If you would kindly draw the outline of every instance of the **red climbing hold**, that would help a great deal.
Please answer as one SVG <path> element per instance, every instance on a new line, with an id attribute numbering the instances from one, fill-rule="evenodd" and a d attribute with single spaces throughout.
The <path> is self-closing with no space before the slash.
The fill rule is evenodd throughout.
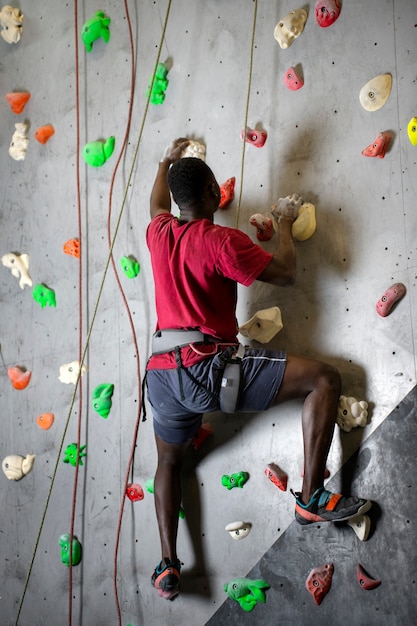
<path id="1" fill-rule="evenodd" d="M 234 198 L 235 177 L 231 177 L 224 182 L 220 187 L 220 192 L 221 196 L 219 206 L 220 209 L 224 209 L 231 203 Z"/>
<path id="2" fill-rule="evenodd" d="M 274 463 L 269 463 L 266 467 L 264 471 L 269 480 L 282 491 L 286 491 L 287 489 L 288 476 L 279 466 Z"/>
<path id="3" fill-rule="evenodd" d="M 254 129 L 249 128 L 251 127 L 246 127 L 246 130 L 242 128 L 241 135 L 241 139 L 257 147 L 261 147 L 265 144 L 267 137 L 267 132 Z"/>
<path id="4" fill-rule="evenodd" d="M 13 387 L 18 390 L 22 390 L 26 388 L 30 381 L 32 372 L 20 366 L 16 366 L 8 368 L 8 375 Z"/>
<path id="5" fill-rule="evenodd" d="M 13 113 L 18 114 L 22 113 L 28 100 L 30 99 L 31 95 L 29 92 L 12 92 L 5 95 L 6 99 Z"/>
<path id="6" fill-rule="evenodd" d="M 210 423 L 206 423 L 201 425 L 191 442 L 193 448 L 197 451 L 199 450 L 208 436 L 212 434 L 213 429 Z"/>
<path id="7" fill-rule="evenodd" d="M 315 7 L 316 20 L 319 26 L 325 28 L 330 26 L 336 21 L 340 14 L 341 10 L 340 0 L 317 0 Z"/>
<path id="8" fill-rule="evenodd" d="M 300 75 L 293 66 L 291 67 L 285 72 L 283 80 L 287 88 L 294 91 L 300 89 L 304 85 L 304 81 Z"/>
<path id="9" fill-rule="evenodd" d="M 319 606 L 330 589 L 332 581 L 332 576 L 334 571 L 334 567 L 333 563 L 328 563 L 312 569 L 305 583 L 307 589 L 311 594 L 316 604 Z"/>
<path id="10" fill-rule="evenodd" d="M 405 284 L 399 283 L 395 283 L 390 287 L 378 301 L 376 305 L 376 310 L 380 316 L 385 317 L 389 315 L 395 303 L 401 299 L 402 299 L 406 292 Z"/>
<path id="11" fill-rule="evenodd" d="M 48 124 L 41 127 L 40 127 L 35 131 L 34 136 L 37 141 L 42 144 L 46 144 L 47 142 L 50 138 L 55 132 L 54 127 L 50 124 Z"/>
<path id="12" fill-rule="evenodd" d="M 142 487 L 138 484 L 128 484 L 127 487 L 126 491 L 126 495 L 130 500 L 134 502 L 138 501 L 143 500 L 144 496 L 144 492 Z"/>
<path id="13" fill-rule="evenodd" d="M 370 577 L 361 565 L 362 564 L 358 564 L 357 569 L 357 577 L 359 584 L 363 589 L 367 590 L 371 590 L 377 587 L 381 584 L 381 580 L 374 579 Z"/>
<path id="14" fill-rule="evenodd" d="M 387 132 L 380 132 L 374 142 L 362 150 L 362 154 L 367 157 L 373 157 L 384 158 L 387 148 L 390 142 L 391 138 L 390 134 Z"/>

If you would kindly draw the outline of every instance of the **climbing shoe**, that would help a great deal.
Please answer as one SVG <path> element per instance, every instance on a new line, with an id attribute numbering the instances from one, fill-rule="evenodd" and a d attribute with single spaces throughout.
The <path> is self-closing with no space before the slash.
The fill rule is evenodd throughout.
<path id="1" fill-rule="evenodd" d="M 181 564 L 179 560 L 172 562 L 167 558 L 159 563 L 151 577 L 151 584 L 157 589 L 159 596 L 169 600 L 174 600 L 179 593 L 180 574 Z"/>
<path id="2" fill-rule="evenodd" d="M 304 504 L 301 499 L 301 493 L 297 492 L 292 494 L 296 497 L 295 516 L 298 523 L 304 525 L 316 522 L 337 522 L 346 521 L 354 517 L 365 513 L 371 508 L 372 504 L 369 500 L 362 499 L 357 497 L 345 497 L 340 494 L 335 494 L 328 491 L 323 487 L 319 487 L 313 494 L 307 504 Z"/>

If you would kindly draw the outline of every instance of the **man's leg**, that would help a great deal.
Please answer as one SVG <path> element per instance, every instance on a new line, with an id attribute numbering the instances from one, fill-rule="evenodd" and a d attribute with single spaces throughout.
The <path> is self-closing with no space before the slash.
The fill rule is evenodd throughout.
<path id="1" fill-rule="evenodd" d="M 304 448 L 304 477 L 301 495 L 296 493 L 296 519 L 303 524 L 319 521 L 342 521 L 366 512 L 372 506 L 370 501 L 355 497 L 346 498 L 340 494 L 332 494 L 323 488 L 326 462 L 333 435 L 341 387 L 340 375 L 334 367 L 322 362 L 289 354 L 287 358 L 287 364 L 282 383 L 275 400 L 275 405 L 290 399 L 304 398 L 302 421 Z"/>
<path id="2" fill-rule="evenodd" d="M 340 375 L 336 368 L 325 363 L 315 360 L 288 354 L 287 359 L 287 364 L 282 384 L 276 398 L 275 405 L 290 399 L 304 398 L 304 403 L 302 411 L 302 421 L 304 448 L 304 477 L 302 489 L 302 500 L 306 504 L 315 490 L 323 485 L 326 462 L 333 435 L 341 387 Z"/>
<path id="3" fill-rule="evenodd" d="M 158 589 L 161 596 L 172 600 L 178 592 L 180 566 L 177 556 L 176 547 L 179 513 L 181 502 L 181 471 L 185 455 L 190 443 L 189 441 L 182 444 L 171 444 L 164 441 L 155 434 L 158 457 L 158 464 L 154 482 L 154 489 L 155 505 L 160 538 L 162 559 L 160 564 L 156 569 L 152 578 L 153 585 Z"/>

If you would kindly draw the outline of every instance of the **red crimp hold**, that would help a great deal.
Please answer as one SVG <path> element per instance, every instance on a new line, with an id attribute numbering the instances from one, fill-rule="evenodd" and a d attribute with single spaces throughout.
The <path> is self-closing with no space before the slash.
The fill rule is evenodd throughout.
<path id="1" fill-rule="evenodd" d="M 363 589 L 367 590 L 371 590 L 377 587 L 381 584 L 381 580 L 374 579 L 370 577 L 361 565 L 362 564 L 358 564 L 357 569 L 357 577 L 359 584 Z"/>
<path id="2" fill-rule="evenodd" d="M 224 182 L 220 187 L 220 192 L 221 196 L 219 206 L 220 209 L 224 209 L 228 207 L 231 202 L 233 201 L 234 197 L 235 177 L 231 177 Z"/>
<path id="3" fill-rule="evenodd" d="M 144 493 L 143 489 L 140 484 L 128 484 L 127 487 L 126 491 L 126 495 L 130 500 L 134 502 L 143 500 L 144 498 Z"/>
<path id="4" fill-rule="evenodd" d="M 242 128 L 241 135 L 241 139 L 259 148 L 265 144 L 267 137 L 267 132 L 262 130 L 252 129 L 250 127 L 246 127 L 246 130 Z"/>
<path id="5" fill-rule="evenodd" d="M 330 589 L 332 581 L 332 576 L 334 571 L 334 567 L 333 563 L 327 563 L 323 565 L 312 569 L 305 583 L 307 589 L 312 596 L 316 605 L 320 605 L 326 595 Z"/>
<path id="6" fill-rule="evenodd" d="M 213 429 L 210 423 L 205 423 L 199 428 L 191 443 L 194 449 L 198 451 L 202 446 L 207 437 L 213 433 Z"/>
<path id="7" fill-rule="evenodd" d="M 281 490 L 286 491 L 287 490 L 288 476 L 284 471 L 279 468 L 279 466 L 274 463 L 269 463 L 266 467 L 264 471 L 269 480 Z"/>
<path id="8" fill-rule="evenodd" d="M 273 232 L 273 222 L 271 217 L 258 213 L 252 215 L 250 219 L 250 224 L 256 228 L 256 236 L 259 241 L 267 241 L 271 239 Z"/>

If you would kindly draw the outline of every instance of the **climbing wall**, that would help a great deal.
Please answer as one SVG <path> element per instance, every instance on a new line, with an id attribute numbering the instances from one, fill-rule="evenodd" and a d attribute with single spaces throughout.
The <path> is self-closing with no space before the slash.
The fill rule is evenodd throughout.
<path id="1" fill-rule="evenodd" d="M 415 327 L 417 147 L 409 139 L 407 125 L 417 114 L 417 6 L 413 0 L 343 0 L 339 19 L 326 29 L 316 23 L 313 1 L 302 6 L 308 13 L 303 32 L 286 50 L 273 38 L 274 28 L 296 5 L 288 1 L 246 0 L 149 0 L 142 2 L 42 2 L 40 6 L 21 0 L 22 32 L 16 44 L 0 37 L 0 221 L 0 258 L 0 297 L 1 395 L 0 454 L 14 480 L 0 475 L 0 616 L 5 625 L 117 624 L 151 626 L 174 619 L 184 624 L 261 623 L 324 623 L 410 624 L 416 611 L 413 507 L 408 503 L 417 458 L 412 446 L 416 380 Z M 361 542 L 350 527 L 302 528 L 294 523 L 294 497 L 273 485 L 263 471 L 274 461 L 288 473 L 288 488 L 299 489 L 303 461 L 299 401 L 259 415 L 205 416 L 213 431 L 199 451 L 191 450 L 184 472 L 183 517 L 179 522 L 178 553 L 184 563 L 181 595 L 172 603 L 159 599 L 149 578 L 160 557 L 153 496 L 144 486 L 155 472 L 156 458 L 149 407 L 146 421 L 141 421 L 141 385 L 155 321 L 151 268 L 145 242 L 150 192 L 158 163 L 167 144 L 178 135 L 190 137 L 206 146 L 206 160 L 220 182 L 236 177 L 235 198 L 228 208 L 215 214 L 217 223 L 240 228 L 256 241 L 256 229 L 249 222 L 254 212 L 267 214 L 278 197 L 296 192 L 315 205 L 317 228 L 311 239 L 297 243 L 297 283 L 282 290 L 261 284 L 239 289 L 238 318 L 242 325 L 257 311 L 279 306 L 284 327 L 267 345 L 326 360 L 340 368 L 343 394 L 368 402 L 368 425 L 345 432 L 337 427 L 328 462 L 332 483 L 373 499 L 372 534 Z M 223 586 L 237 577 L 262 578 L 271 586 L 251 613 L 227 597 Z M 365 110 L 358 99 L 362 87 L 374 77 L 388 74 L 393 80 L 388 100 L 378 111 Z M 319 607 L 304 588 L 309 570 L 332 560 L 335 568 L 332 587 Z M 146 90 L 159 62 L 166 64 L 168 82 L 163 103 L 152 104 Z M 393 283 L 403 283 L 407 292 L 385 318 L 377 314 L 376 303 Z M 82 547 L 81 562 L 70 569 L 62 560 L 68 557 L 66 535 L 75 535 Z M 367 592 L 355 581 L 358 561 L 382 584 Z M 363 156 L 382 131 L 390 136 L 385 158 Z M 239 519 L 252 526 L 243 541 L 232 540 L 224 526 Z M 220 478 L 243 470 L 250 476 L 242 488 L 226 490 Z M 262 148 L 241 141 L 244 126 L 268 133 Z M 6 94 L 30 93 L 22 113 L 14 113 Z M 293 67 L 305 83 L 294 92 L 283 81 Z M 33 282 L 22 287 L 12 271 L 18 260 Z M 12 367 L 20 380 L 31 373 L 27 387 L 16 389 L 7 373 Z M 63 251 L 68 240 L 78 240 L 80 258 Z M 17 161 L 8 153 L 11 142 L 26 158 Z M 52 126 L 55 131 L 44 144 L 35 139 Z M 355 621 L 352 617 L 347 588 L 355 599 Z M 260 245 L 273 251 L 275 237 Z M 134 262 L 126 274 L 122 256 Z M 83 40 L 80 33 L 89 21 L 89 33 Z M 77 378 L 77 361 L 87 370 Z M 390 535 L 402 531 L 391 548 Z"/>

